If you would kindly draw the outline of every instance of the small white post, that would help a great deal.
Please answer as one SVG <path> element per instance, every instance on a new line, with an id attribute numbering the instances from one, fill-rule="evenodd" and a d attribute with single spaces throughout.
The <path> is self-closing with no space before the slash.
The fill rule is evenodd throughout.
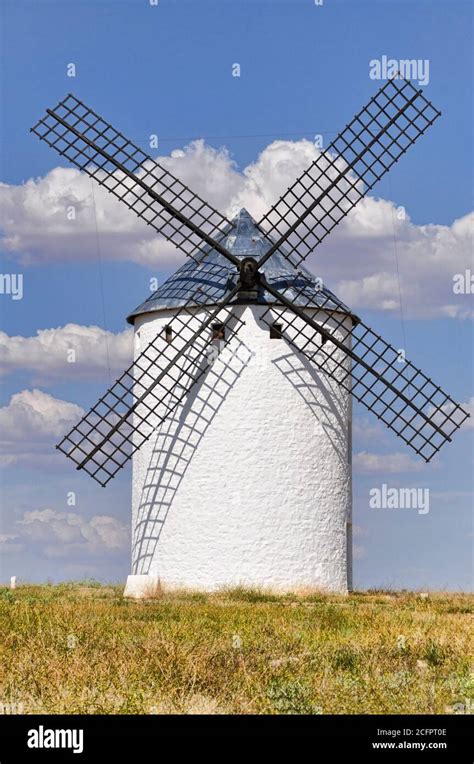
<path id="1" fill-rule="evenodd" d="M 11 576 L 10 581 L 10 589 L 16 589 L 16 581 L 17 577 L 15 576 Z"/>

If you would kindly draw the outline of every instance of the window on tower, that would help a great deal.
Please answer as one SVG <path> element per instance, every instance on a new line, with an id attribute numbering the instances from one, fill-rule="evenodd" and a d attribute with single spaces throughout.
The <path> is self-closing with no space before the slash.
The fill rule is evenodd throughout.
<path id="1" fill-rule="evenodd" d="M 171 344 L 173 337 L 173 331 L 171 326 L 167 325 L 164 330 L 165 340 L 168 344 Z"/>
<path id="2" fill-rule="evenodd" d="M 221 341 L 225 340 L 225 327 L 222 323 L 217 323 L 212 325 L 212 340 L 216 340 Z"/>
<path id="3" fill-rule="evenodd" d="M 270 339 L 281 339 L 282 337 L 282 332 L 283 328 L 281 323 L 273 323 L 270 327 Z"/>

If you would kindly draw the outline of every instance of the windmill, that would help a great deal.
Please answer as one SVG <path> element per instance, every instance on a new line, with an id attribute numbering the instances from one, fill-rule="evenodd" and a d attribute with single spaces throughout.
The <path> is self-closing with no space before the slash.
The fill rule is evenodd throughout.
<path id="1" fill-rule="evenodd" d="M 157 579 L 166 585 L 208 588 L 240 583 L 278 588 L 317 587 L 343 592 L 351 588 L 351 399 L 355 398 L 428 463 L 468 416 L 442 389 L 367 325 L 301 264 L 441 114 L 408 80 L 389 79 L 258 223 L 243 209 L 230 221 L 74 96 L 70 94 L 34 125 L 32 132 L 101 185 L 189 257 L 183 266 L 127 318 L 135 327 L 135 361 L 56 447 L 104 487 L 131 458 L 133 467 L 132 572 L 125 593 L 140 597 Z"/>

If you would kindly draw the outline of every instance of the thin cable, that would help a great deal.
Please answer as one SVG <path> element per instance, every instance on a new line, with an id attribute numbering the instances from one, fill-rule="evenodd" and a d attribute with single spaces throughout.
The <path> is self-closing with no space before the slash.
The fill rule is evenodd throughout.
<path id="1" fill-rule="evenodd" d="M 205 140 L 218 140 L 241 139 L 266 138 L 273 138 L 277 139 L 282 137 L 295 136 L 304 137 L 310 135 L 328 135 L 337 134 L 337 131 L 320 131 L 315 133 L 311 130 L 303 131 L 285 132 L 262 134 L 223 135 L 199 135 L 199 138 Z M 196 140 L 196 136 L 180 137 L 162 137 L 158 136 L 158 142 L 160 143 L 164 142 L 185 141 L 192 141 Z"/>
<path id="2" fill-rule="evenodd" d="M 393 204 L 392 204 L 391 209 L 393 236 L 393 243 L 396 267 L 397 274 L 400 312 L 400 318 L 402 334 L 403 344 L 406 358 L 407 350 L 407 346 L 405 326 L 404 316 L 402 295 L 400 274 L 398 252 L 398 245 L 396 228 Z M 392 202 L 393 196 L 391 180 L 392 179 L 388 178 L 390 202 Z"/>
<path id="3" fill-rule="evenodd" d="M 96 239 L 96 247 L 98 264 L 99 282 L 99 287 L 101 296 L 102 312 L 102 318 L 105 335 L 105 340 L 107 364 L 108 376 L 110 385 L 112 384 L 108 338 L 108 331 L 106 317 L 106 312 L 104 290 L 100 245 L 100 241 L 98 223 L 97 212 L 94 188 L 94 181 L 91 177 L 91 186 L 93 207 Z"/>

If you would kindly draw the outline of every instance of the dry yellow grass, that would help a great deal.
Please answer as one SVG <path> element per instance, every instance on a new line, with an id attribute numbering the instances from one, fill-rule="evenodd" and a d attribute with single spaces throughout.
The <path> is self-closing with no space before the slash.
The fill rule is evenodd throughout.
<path id="1" fill-rule="evenodd" d="M 279 596 L 252 590 L 236 589 L 210 595 L 187 592 L 164 594 L 145 602 L 123 600 L 121 587 L 75 585 L 23 586 L 13 591 L 0 589 L 1 658 L 0 701 L 5 712 L 42 713 L 240 713 L 451 713 L 470 709 L 473 698 L 471 643 L 473 597 L 459 594 L 357 593 L 345 598 L 313 593 Z"/>

